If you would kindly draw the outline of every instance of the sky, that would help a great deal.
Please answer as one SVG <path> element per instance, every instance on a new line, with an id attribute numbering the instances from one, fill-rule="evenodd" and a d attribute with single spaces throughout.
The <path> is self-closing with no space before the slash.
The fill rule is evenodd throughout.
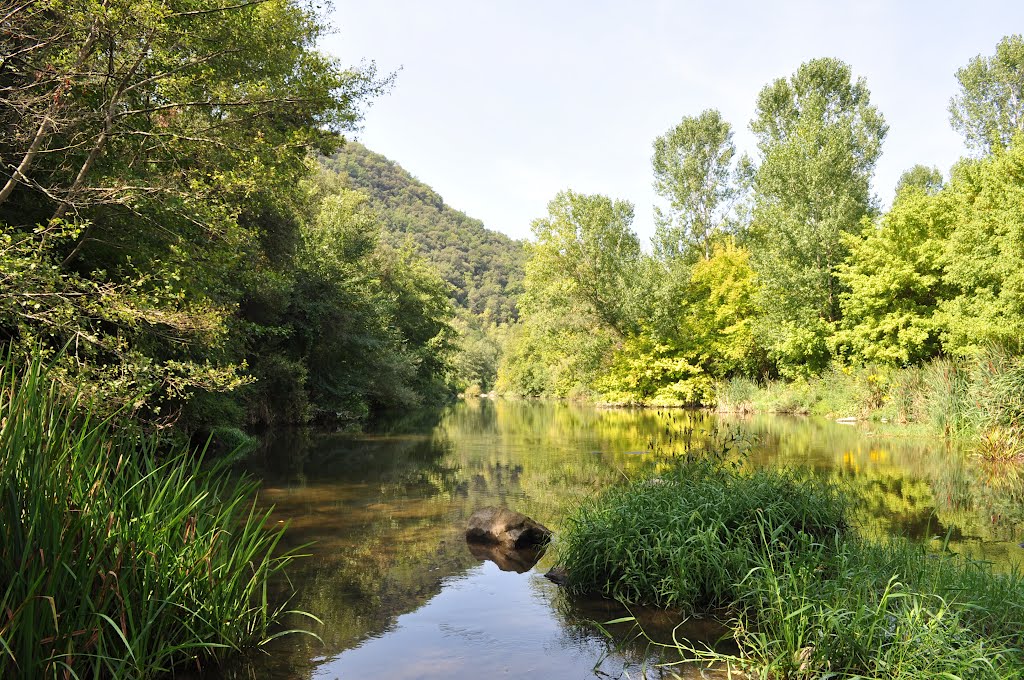
<path id="1" fill-rule="evenodd" d="M 653 234 L 652 141 L 686 117 L 714 107 L 732 124 L 738 152 L 757 153 L 750 127 L 758 91 L 775 79 L 792 75 L 801 63 L 817 57 L 839 57 L 867 82 L 873 100 L 890 127 L 872 185 L 883 207 L 888 205 L 900 173 L 918 163 L 936 166 L 944 173 L 968 150 L 948 123 L 948 103 L 959 88 L 954 73 L 976 55 L 991 55 L 1002 36 L 1024 32 L 1024 1 L 896 1 L 676 2 L 635 0 L 631 2 L 336 0 L 328 19 L 334 30 L 320 45 L 347 65 L 373 60 L 381 73 L 398 72 L 392 90 L 367 106 L 361 130 L 350 136 L 395 161 L 438 192 L 448 204 L 513 237 L 529 238 L 531 221 L 547 215 L 546 204 L 563 188 L 629 200 L 636 206 L 634 229 L 645 243 Z"/>

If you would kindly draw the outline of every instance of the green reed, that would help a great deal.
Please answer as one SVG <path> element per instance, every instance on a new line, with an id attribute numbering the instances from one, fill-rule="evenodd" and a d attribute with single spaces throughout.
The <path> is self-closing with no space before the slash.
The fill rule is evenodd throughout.
<path id="1" fill-rule="evenodd" d="M 9 355 L 0 367 L 0 677 L 49 678 L 148 678 L 186 663 L 196 666 L 276 637 L 272 627 L 285 611 L 271 603 L 267 585 L 295 556 L 275 552 L 284 529 L 271 527 L 267 512 L 255 509 L 254 484 L 229 473 L 224 464 L 209 464 L 187 450 L 163 451 L 157 439 L 134 430 L 129 422 L 92 418 L 87 406 L 52 382 L 38 359 L 20 363 Z"/>
<path id="2" fill-rule="evenodd" d="M 780 678 L 1024 678 L 1024 582 L 1018 572 L 996 573 L 989 564 L 926 550 L 925 546 L 897 539 L 881 544 L 867 542 L 846 526 L 846 504 L 842 497 L 811 477 L 765 470 L 747 472 L 706 461 L 681 460 L 672 474 L 611 489 L 579 508 L 559 543 L 559 554 L 575 592 L 595 592 L 630 603 L 656 604 L 681 610 L 685 614 L 709 614 L 723 618 L 731 627 L 735 653 L 679 642 L 674 646 L 683 661 L 713 662 L 742 672 L 739 677 Z"/>
<path id="3" fill-rule="evenodd" d="M 736 585 L 757 563 L 765 549 L 757 529 L 759 519 L 772 527 L 773 549 L 784 549 L 806 535 L 829 543 L 846 533 L 845 503 L 831 487 L 811 479 L 803 480 L 786 471 L 761 471 L 746 475 L 712 461 L 681 460 L 669 474 L 614 488 L 578 509 L 559 540 L 559 554 L 570 575 L 569 589 L 595 592 L 630 603 L 702 610 L 729 604 L 736 598 Z"/>

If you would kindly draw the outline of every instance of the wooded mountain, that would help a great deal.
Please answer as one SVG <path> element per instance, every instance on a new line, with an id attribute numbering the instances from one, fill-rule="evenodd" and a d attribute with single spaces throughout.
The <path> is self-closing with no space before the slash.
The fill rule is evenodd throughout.
<path id="1" fill-rule="evenodd" d="M 517 318 L 516 297 L 522 292 L 523 270 L 525 258 L 522 243 L 485 227 L 482 222 L 448 206 L 433 189 L 417 179 L 396 163 L 356 142 L 349 141 L 333 156 L 323 159 L 324 166 L 339 175 L 347 185 L 368 195 L 371 205 L 382 221 L 383 239 L 398 248 L 410 242 L 418 253 L 434 265 L 445 280 L 455 287 L 454 296 L 458 306 L 495 323 L 504 323 Z"/>

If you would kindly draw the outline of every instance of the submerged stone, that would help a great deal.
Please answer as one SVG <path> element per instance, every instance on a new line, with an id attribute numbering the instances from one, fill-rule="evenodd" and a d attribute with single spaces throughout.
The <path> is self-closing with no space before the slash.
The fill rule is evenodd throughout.
<path id="1" fill-rule="evenodd" d="M 544 574 L 545 577 L 557 585 L 564 586 L 568 583 L 569 577 L 568 571 L 563 566 L 556 566 L 551 568 L 548 572 Z"/>

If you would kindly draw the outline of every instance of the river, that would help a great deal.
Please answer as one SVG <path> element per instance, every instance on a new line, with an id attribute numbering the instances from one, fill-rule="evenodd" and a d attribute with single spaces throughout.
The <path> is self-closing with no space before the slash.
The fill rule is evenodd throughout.
<path id="1" fill-rule="evenodd" d="M 680 618 L 672 613 L 638 610 L 632 612 L 642 624 L 594 625 L 629 614 L 613 603 L 569 597 L 542 576 L 552 565 L 552 551 L 526 572 L 502 571 L 495 563 L 473 557 L 463 538 L 466 521 L 477 507 L 500 504 L 527 514 L 558 532 L 574 506 L 612 483 L 670 464 L 670 458 L 711 434 L 730 439 L 749 465 L 798 467 L 835 480 L 857 499 L 855 520 L 860 532 L 870 536 L 902 535 L 928 541 L 936 549 L 954 550 L 1007 567 L 1023 556 L 1024 480 L 1015 467 L 989 465 L 940 440 L 908 437 L 899 427 L 841 424 L 819 419 L 773 416 L 733 417 L 686 411 L 604 409 L 578 404 L 471 399 L 434 414 L 415 414 L 356 436 L 282 432 L 248 462 L 249 470 L 262 480 L 261 503 L 274 504 L 273 522 L 288 522 L 287 544 L 309 554 L 289 570 L 296 593 L 290 607 L 316 614 L 323 624 L 292 618 L 320 636 L 289 635 L 273 642 L 247 662 L 222 670 L 220 678 L 333 679 L 621 678 L 702 677 L 700 668 L 660 666 L 675 658 L 647 640 L 668 641 Z M 714 621 L 690 619 L 675 632 L 692 641 L 713 644 L 723 630 Z"/>

